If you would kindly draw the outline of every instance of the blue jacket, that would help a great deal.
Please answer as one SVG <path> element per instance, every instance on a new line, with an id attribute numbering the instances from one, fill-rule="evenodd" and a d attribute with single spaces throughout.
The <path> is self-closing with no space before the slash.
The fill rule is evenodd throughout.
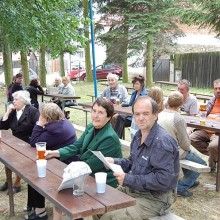
<path id="1" fill-rule="evenodd" d="M 132 106 L 136 99 L 137 94 L 137 90 L 133 90 L 133 91 L 130 98 L 129 105 L 130 106 Z M 143 86 L 141 93 L 140 92 L 139 96 L 147 95 L 148 94 L 148 90 L 144 87 Z M 129 115 L 126 119 L 130 120 L 131 122 L 132 118 L 131 115 L 130 117 Z"/>
<path id="2" fill-rule="evenodd" d="M 126 173 L 123 185 L 135 190 L 142 192 L 149 191 L 154 193 L 161 194 L 169 191 L 173 189 L 177 186 L 178 177 L 179 173 L 179 156 L 178 147 L 176 141 L 161 127 L 156 123 L 155 123 L 145 141 L 141 145 L 141 135 L 140 130 L 136 133 L 131 143 L 130 156 L 126 159 L 122 158 L 118 158 L 114 159 L 115 164 L 121 165 L 122 169 Z"/>

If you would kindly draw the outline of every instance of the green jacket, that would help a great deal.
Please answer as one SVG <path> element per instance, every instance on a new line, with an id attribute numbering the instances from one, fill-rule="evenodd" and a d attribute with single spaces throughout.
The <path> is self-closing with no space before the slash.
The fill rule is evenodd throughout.
<path id="1" fill-rule="evenodd" d="M 104 156 L 107 157 L 120 158 L 122 157 L 121 144 L 117 135 L 113 129 L 110 123 L 107 123 L 97 134 L 94 138 L 94 128 L 92 124 L 88 125 L 85 131 L 79 139 L 75 143 L 65 147 L 59 149 L 60 156 L 60 160 L 64 160 L 70 157 L 75 155 L 80 154 L 80 161 L 86 162 L 90 167 L 92 171 L 92 177 L 97 172 L 107 172 L 107 184 L 117 188 L 117 181 L 113 175 L 113 171 L 105 169 L 103 162 L 98 159 L 90 150 L 95 151 L 93 150 L 101 151 Z"/>

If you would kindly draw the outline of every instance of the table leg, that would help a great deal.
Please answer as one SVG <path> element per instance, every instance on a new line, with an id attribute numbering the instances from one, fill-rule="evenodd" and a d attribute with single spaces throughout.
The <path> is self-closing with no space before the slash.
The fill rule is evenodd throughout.
<path id="1" fill-rule="evenodd" d="M 61 106 L 63 113 L 64 111 L 65 105 L 65 101 L 61 101 Z"/>
<path id="2" fill-rule="evenodd" d="M 216 182 L 216 191 L 219 191 L 220 179 L 220 134 L 218 134 L 219 139 L 218 142 L 218 158 L 217 167 Z"/>
<path id="3" fill-rule="evenodd" d="M 10 215 L 13 216 L 14 216 L 15 212 L 14 214 L 14 206 L 13 191 L 12 176 L 12 171 L 8 168 L 6 166 L 5 172 L 6 170 L 6 177 L 8 185 L 8 191 L 9 199 L 10 211 Z"/>

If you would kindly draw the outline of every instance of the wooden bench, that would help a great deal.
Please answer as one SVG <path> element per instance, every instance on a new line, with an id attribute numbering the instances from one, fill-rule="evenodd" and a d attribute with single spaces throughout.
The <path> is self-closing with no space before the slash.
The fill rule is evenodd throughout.
<path id="1" fill-rule="evenodd" d="M 82 106 L 76 105 L 78 106 L 69 106 L 65 108 L 71 108 L 72 109 L 84 111 L 86 115 L 86 121 L 85 125 L 87 126 L 88 122 L 88 113 L 91 113 L 91 108 L 83 108 Z"/>
<path id="2" fill-rule="evenodd" d="M 200 173 L 205 172 L 210 172 L 211 168 L 208 166 L 196 163 L 196 162 L 191 161 L 182 159 L 181 161 L 180 159 L 180 167 L 190 170 Z"/>
<path id="3" fill-rule="evenodd" d="M 177 86 L 178 84 L 179 83 L 165 81 L 157 81 L 154 83 L 159 83 L 161 88 L 162 88 L 163 84 L 168 85 Z"/>
<path id="4" fill-rule="evenodd" d="M 184 219 L 170 212 L 167 214 L 162 216 L 158 216 L 150 218 L 148 219 L 153 220 L 184 220 Z"/>
<path id="5" fill-rule="evenodd" d="M 90 97 L 91 97 L 92 101 L 93 103 L 95 99 L 95 95 L 86 95 Z"/>

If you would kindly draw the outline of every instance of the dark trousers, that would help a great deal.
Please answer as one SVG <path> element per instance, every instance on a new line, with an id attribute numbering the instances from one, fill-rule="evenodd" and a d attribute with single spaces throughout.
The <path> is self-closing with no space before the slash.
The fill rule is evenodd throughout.
<path id="1" fill-rule="evenodd" d="M 129 118 L 125 115 L 118 115 L 115 126 L 113 129 L 114 129 L 120 139 L 122 138 L 124 129 L 125 127 L 129 127 L 131 126 L 131 122 L 130 118 Z"/>
<path id="2" fill-rule="evenodd" d="M 29 185 L 28 186 L 28 198 L 27 205 L 28 207 L 41 208 L 45 208 L 45 198 L 39 193 Z"/>

